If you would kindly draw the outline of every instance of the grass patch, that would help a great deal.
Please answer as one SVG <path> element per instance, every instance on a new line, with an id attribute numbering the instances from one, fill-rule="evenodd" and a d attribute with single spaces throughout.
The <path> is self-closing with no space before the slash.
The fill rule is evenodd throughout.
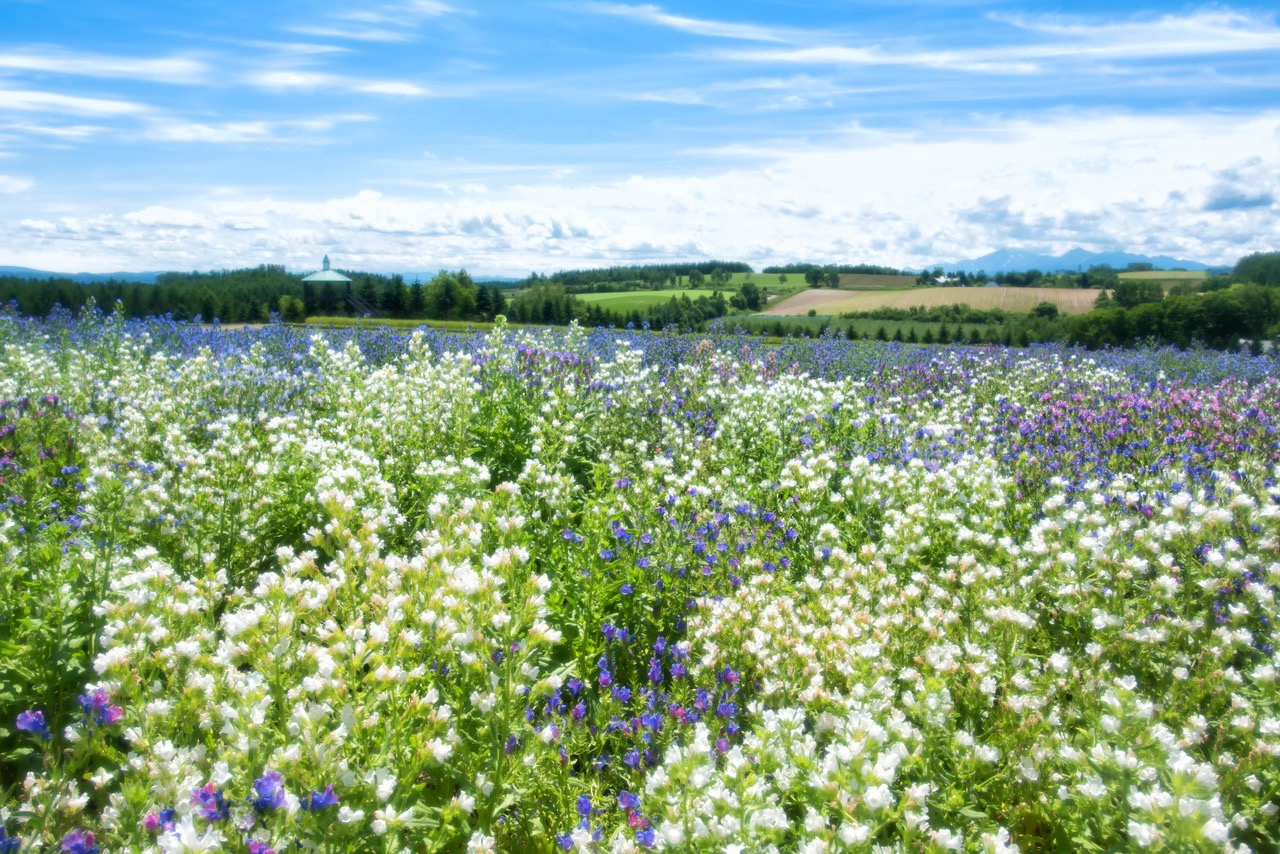
<path id="1" fill-rule="evenodd" d="M 909 320 L 897 321 L 866 319 L 846 319 L 828 316 L 778 316 L 752 315 L 727 318 L 725 322 L 728 327 L 739 326 L 753 333 L 775 336 L 781 323 L 783 334 L 802 332 L 812 335 L 818 335 L 825 327 L 843 332 L 849 338 L 875 338 L 882 327 L 885 331 L 886 338 L 892 339 L 898 332 L 905 339 L 914 331 L 917 338 L 923 338 L 928 331 L 935 339 L 939 337 L 945 325 L 953 341 L 958 331 L 967 339 L 974 328 L 983 340 L 1002 335 L 1004 327 L 991 324 L 974 324 L 915 321 Z"/>
<path id="2" fill-rule="evenodd" d="M 306 325 L 336 328 L 367 327 L 388 327 L 400 329 L 415 329 L 419 327 L 428 327 L 441 330 L 458 332 L 485 331 L 491 330 L 494 324 L 487 322 L 447 320 L 391 318 L 357 318 L 342 316 L 313 316 L 306 319 Z M 512 327 L 520 324 L 507 324 Z"/>
<path id="3" fill-rule="evenodd" d="M 916 287 L 916 277 L 908 275 L 845 274 L 841 274 L 838 288 L 844 290 L 904 289 Z"/>
<path id="4" fill-rule="evenodd" d="M 1119 273 L 1118 277 L 1123 280 L 1150 280 L 1186 282 L 1191 281 L 1202 281 L 1208 277 L 1207 271 L 1152 270 L 1153 271 L 1128 271 Z"/>
<path id="5" fill-rule="evenodd" d="M 716 290 L 707 288 L 691 289 L 690 288 L 652 291 L 629 291 L 621 292 L 576 294 L 577 298 L 585 302 L 598 305 L 602 308 L 615 313 L 624 314 L 633 311 L 644 311 L 655 306 L 666 303 L 673 298 L 678 299 L 685 296 L 694 301 L 700 297 L 710 298 Z M 720 290 L 726 300 L 735 293 L 737 288 Z"/>

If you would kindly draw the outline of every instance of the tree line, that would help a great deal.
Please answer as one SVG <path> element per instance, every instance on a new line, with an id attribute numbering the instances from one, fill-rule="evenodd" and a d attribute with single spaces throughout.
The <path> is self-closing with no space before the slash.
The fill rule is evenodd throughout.
<path id="1" fill-rule="evenodd" d="M 343 316 L 374 314 L 384 317 L 489 321 L 506 310 L 508 300 L 502 289 L 477 284 L 465 271 L 442 271 L 428 282 L 405 282 L 403 277 L 349 271 L 350 282 L 303 283 L 301 275 L 289 273 L 280 265 L 262 265 L 252 268 L 206 272 L 172 272 L 160 274 L 154 284 L 112 280 L 96 283 L 80 283 L 68 278 L 34 279 L 11 276 L 0 276 L 0 305 L 14 305 L 21 314 L 44 317 L 57 305 L 77 311 L 92 299 L 99 307 L 112 307 L 119 303 L 128 317 L 169 315 L 177 319 L 246 323 L 266 322 L 275 314 L 288 321 L 300 322 L 310 315 Z"/>
<path id="2" fill-rule="evenodd" d="M 532 287 L 543 281 L 562 285 L 572 292 L 609 292 L 613 290 L 642 289 L 656 290 L 674 286 L 681 278 L 708 277 L 714 274 L 752 273 L 752 269 L 747 263 L 710 260 L 697 262 L 617 266 L 587 269 L 564 270 L 548 275 L 533 273 L 521 283 L 523 287 Z"/>
<path id="3" fill-rule="evenodd" d="M 734 272 L 752 272 L 747 264 L 711 261 L 697 263 L 615 267 L 598 270 L 563 271 L 550 277 L 532 276 L 523 290 L 510 297 L 501 289 L 477 284 L 465 270 L 440 272 L 428 282 L 405 282 L 403 277 L 348 271 L 349 283 L 306 283 L 277 264 L 235 270 L 163 273 L 154 284 L 118 281 L 80 283 L 68 278 L 34 279 L 0 275 L 0 305 L 12 305 L 23 314 L 43 317 L 57 304 L 76 311 L 91 299 L 102 308 L 120 304 L 127 316 L 170 315 L 176 318 L 262 323 L 275 315 L 296 322 L 309 316 L 375 314 L 385 317 L 487 321 L 502 313 L 518 323 L 564 324 L 574 320 L 589 326 L 647 325 L 700 331 L 717 318 L 763 308 L 765 291 L 749 278 L 734 288 L 729 283 Z M 883 309 L 864 316 L 887 321 L 940 322 L 968 326 L 987 324 L 994 329 L 978 336 L 972 327 L 963 339 L 1011 342 L 1062 340 L 1091 347 L 1154 342 L 1184 347 L 1196 344 L 1223 348 L 1280 337 L 1280 251 L 1242 257 L 1230 274 L 1178 286 L 1166 292 L 1158 281 L 1122 279 L 1110 267 L 1047 276 L 1037 271 L 996 274 L 996 280 L 1008 286 L 1059 285 L 1101 287 L 1095 308 L 1087 314 L 1061 318 L 1049 303 L 1027 315 L 1006 317 L 958 306 L 935 309 Z M 715 293 L 694 299 L 682 294 L 639 312 L 617 313 L 577 298 L 573 292 L 589 283 L 674 282 L 676 276 L 711 284 Z M 893 268 L 864 265 L 789 265 L 764 271 L 781 276 L 855 272 L 893 275 Z M 960 273 L 960 281 L 983 280 Z"/>

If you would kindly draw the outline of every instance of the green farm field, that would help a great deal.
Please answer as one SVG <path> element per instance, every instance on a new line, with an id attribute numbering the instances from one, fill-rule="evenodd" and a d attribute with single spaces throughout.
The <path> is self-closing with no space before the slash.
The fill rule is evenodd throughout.
<path id="1" fill-rule="evenodd" d="M 1010 313 L 1029 313 L 1039 302 L 1050 302 L 1058 306 L 1060 312 L 1068 314 L 1084 314 L 1091 309 L 1098 295 L 1097 290 L 1057 288 L 1011 288 L 923 287 L 906 290 L 849 292 L 829 289 L 810 289 L 770 306 L 763 313 L 769 315 L 803 315 L 814 309 L 817 314 L 837 315 L 847 312 L 863 312 L 883 308 L 935 307 L 960 304 L 983 310 L 998 308 Z"/>
<path id="2" fill-rule="evenodd" d="M 1128 271 L 1119 273 L 1119 278 L 1123 281 L 1158 281 L 1165 292 L 1177 286 L 1195 285 L 1207 279 L 1209 274 L 1205 271 L 1186 271 L 1154 270 L 1152 271 Z"/>
<path id="3" fill-rule="evenodd" d="M 673 298 L 688 297 L 691 301 L 703 297 L 710 297 L 715 293 L 714 289 L 702 288 L 700 289 L 674 289 L 654 291 L 630 291 L 622 292 L 577 294 L 577 298 L 585 302 L 598 305 L 607 310 L 618 313 L 624 313 L 632 311 L 643 311 L 654 306 L 666 303 Z M 720 292 L 727 298 L 734 292 L 726 288 Z"/>
<path id="4" fill-rule="evenodd" d="M 889 289 L 903 289 L 916 287 L 916 277 L 908 275 L 845 274 L 840 274 L 839 289 L 850 290 Z"/>
<path id="5" fill-rule="evenodd" d="M 914 330 L 918 338 L 930 331 L 936 338 L 945 326 L 952 337 L 958 332 L 967 337 L 973 328 L 985 339 L 1002 328 L 991 324 L 970 324 L 923 321 L 886 321 L 867 319 L 849 319 L 827 316 L 787 316 L 739 315 L 725 319 L 726 326 L 739 327 L 754 333 L 775 333 L 774 324 L 780 322 L 787 333 L 804 331 L 811 335 L 817 334 L 825 327 L 843 332 L 847 337 L 860 337 L 874 338 L 880 328 L 884 328 L 887 337 L 891 338 L 899 331 L 905 338 Z"/>
<path id="6" fill-rule="evenodd" d="M 1200 281 L 1205 279 L 1208 275 L 1206 271 L 1162 270 L 1152 270 L 1150 271 L 1129 271 L 1118 273 L 1119 278 L 1123 280 L 1161 280 Z"/>
<path id="7" fill-rule="evenodd" d="M 425 326 L 446 331 L 463 332 L 483 332 L 492 329 L 493 324 L 488 322 L 447 320 L 391 318 L 358 318 L 343 316 L 311 316 L 306 319 L 306 325 L 333 328 L 376 327 L 380 326 L 406 330 Z M 514 327 L 520 324 L 507 324 Z"/>

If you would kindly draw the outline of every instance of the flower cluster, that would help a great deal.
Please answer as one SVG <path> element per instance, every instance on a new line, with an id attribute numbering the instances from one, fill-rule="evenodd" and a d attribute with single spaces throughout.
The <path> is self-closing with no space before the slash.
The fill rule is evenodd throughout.
<path id="1" fill-rule="evenodd" d="M 580 330 L 489 333 L 238 331 L 90 316 L 42 322 L 0 317 L 0 398 L 59 413 L 57 453 L 0 513 L 0 551 L 13 578 L 44 586 L 21 607 L 47 610 L 2 632 L 70 625 L 64 651 L 84 650 L 80 672 L 42 669 L 37 635 L 16 638 L 29 688 L 5 714 L 16 730 L 0 754 L 0 812 L 0 850 L 281 851 L 304 850 L 837 851 L 1272 850 L 1280 820 L 1280 713 L 1275 642 L 1280 570 L 1280 382 L 1273 360 L 1227 355 L 898 347 L 828 339 L 770 347 L 755 339 Z M 14 474 L 20 422 L 3 413 L 0 478 Z M 21 451 L 52 446 L 32 432 Z"/>

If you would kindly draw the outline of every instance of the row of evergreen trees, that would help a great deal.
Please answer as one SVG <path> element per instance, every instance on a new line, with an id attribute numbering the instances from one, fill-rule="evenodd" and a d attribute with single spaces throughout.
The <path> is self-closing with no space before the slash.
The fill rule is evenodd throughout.
<path id="1" fill-rule="evenodd" d="M 11 276 L 0 277 L 0 305 L 14 304 L 23 315 L 46 316 L 56 304 L 77 311 L 91 299 L 99 306 L 110 307 L 119 302 L 129 317 L 169 315 L 182 320 L 215 318 L 225 323 L 265 322 L 275 313 L 289 321 L 300 321 L 309 316 L 357 315 L 371 312 L 383 317 L 488 321 L 506 310 L 508 299 L 501 289 L 477 284 L 465 271 L 443 271 L 426 283 L 406 283 L 402 277 L 352 272 L 350 283 L 303 283 L 300 275 L 288 273 L 283 266 L 265 265 L 253 268 L 207 272 L 177 272 L 161 274 L 154 284 L 118 281 L 83 284 L 67 278 L 34 279 Z"/>

